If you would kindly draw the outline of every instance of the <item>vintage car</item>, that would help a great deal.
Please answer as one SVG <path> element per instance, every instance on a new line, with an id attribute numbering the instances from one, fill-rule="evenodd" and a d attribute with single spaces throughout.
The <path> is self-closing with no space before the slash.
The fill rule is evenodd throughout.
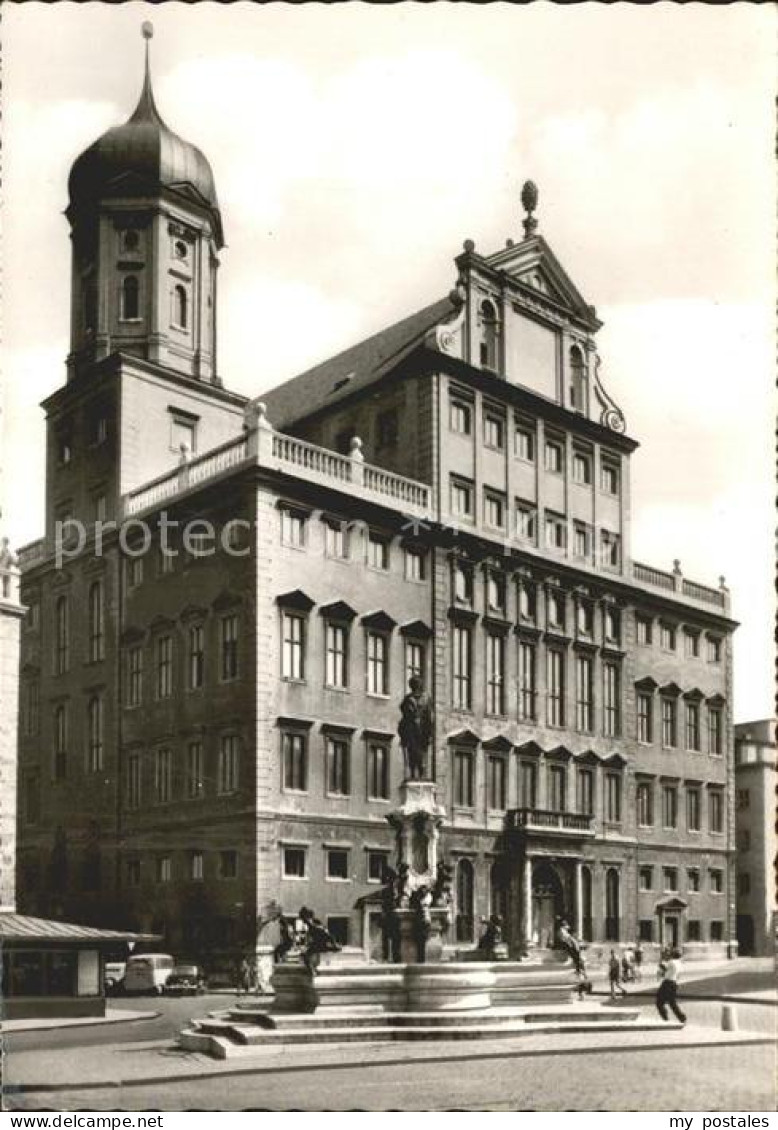
<path id="1" fill-rule="evenodd" d="M 205 987 L 205 978 L 200 968 L 194 964 L 182 964 L 175 965 L 165 985 L 165 993 L 171 995 L 195 995 L 202 992 Z"/>

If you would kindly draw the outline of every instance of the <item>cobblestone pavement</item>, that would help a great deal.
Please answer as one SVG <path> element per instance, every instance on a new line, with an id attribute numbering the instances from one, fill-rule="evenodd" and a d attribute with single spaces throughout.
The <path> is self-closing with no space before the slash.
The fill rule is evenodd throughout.
<path id="1" fill-rule="evenodd" d="M 184 1082 L 14 1096 L 6 1100 L 6 1110 L 95 1110 L 237 1110 L 249 1108 L 264 1110 L 487 1110 L 552 1111 L 579 1110 L 771 1111 L 775 1109 L 775 1049 L 770 1045 L 676 1048 L 599 1053 L 587 1052 L 524 1056 L 507 1054 L 498 1058 L 339 1067 L 236 1077 L 214 1077 Z"/>

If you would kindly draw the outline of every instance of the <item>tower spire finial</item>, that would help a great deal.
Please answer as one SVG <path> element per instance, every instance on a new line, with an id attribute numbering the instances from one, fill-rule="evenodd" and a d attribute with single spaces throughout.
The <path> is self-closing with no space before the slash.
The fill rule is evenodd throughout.
<path id="1" fill-rule="evenodd" d="M 150 46 L 149 41 L 153 38 L 154 32 L 153 24 L 149 21 L 144 21 L 141 26 L 141 34 L 145 42 L 144 80 L 140 99 L 131 120 L 145 119 L 159 117 L 154 100 L 151 80 L 150 57 Z"/>
<path id="2" fill-rule="evenodd" d="M 536 232 L 539 223 L 533 214 L 537 207 L 539 195 L 537 186 L 533 181 L 527 180 L 522 187 L 521 196 L 521 202 L 527 214 L 522 222 L 526 239 L 530 237 Z"/>

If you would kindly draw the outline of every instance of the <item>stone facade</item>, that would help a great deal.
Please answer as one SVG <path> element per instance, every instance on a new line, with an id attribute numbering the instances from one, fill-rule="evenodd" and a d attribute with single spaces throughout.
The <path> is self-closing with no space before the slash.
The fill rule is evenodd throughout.
<path id="1" fill-rule="evenodd" d="M 7 539 L 3 539 L 0 549 L 0 701 L 4 705 L 0 714 L 0 910 L 15 911 L 16 893 L 15 878 L 17 823 L 17 743 L 19 711 L 20 628 L 24 610 L 19 598 L 19 572 L 15 557 L 9 552 Z"/>
<path id="2" fill-rule="evenodd" d="M 778 786 L 774 719 L 735 725 L 735 756 L 734 783 L 736 847 L 737 934 L 740 953 L 773 957 L 775 950 L 776 908 L 776 867 L 778 863 L 778 838 L 776 834 L 776 793 Z"/>

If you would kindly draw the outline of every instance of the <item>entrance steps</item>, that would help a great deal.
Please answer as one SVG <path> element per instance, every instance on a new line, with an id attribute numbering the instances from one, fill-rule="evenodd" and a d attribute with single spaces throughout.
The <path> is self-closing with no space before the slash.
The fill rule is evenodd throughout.
<path id="1" fill-rule="evenodd" d="M 472 1040 L 528 1036 L 537 1033 L 640 1030 L 657 1027 L 656 1020 L 642 1020 L 638 1009 L 571 1004 L 564 1007 L 550 1006 L 527 1009 L 495 1008 L 457 1012 L 388 1013 L 381 1010 L 330 1010 L 325 1014 L 275 1014 L 252 1012 L 249 1023 L 246 1009 L 234 1009 L 194 1022 L 179 1035 L 179 1044 L 184 1049 L 224 1059 L 287 1045 Z"/>

